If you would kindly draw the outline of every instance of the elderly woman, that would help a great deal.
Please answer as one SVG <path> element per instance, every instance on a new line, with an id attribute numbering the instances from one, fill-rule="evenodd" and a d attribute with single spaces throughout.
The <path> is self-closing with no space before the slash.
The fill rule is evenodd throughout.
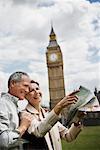
<path id="1" fill-rule="evenodd" d="M 77 122 L 73 123 L 69 129 L 64 126 L 58 121 L 60 118 L 60 112 L 61 112 L 63 108 L 67 107 L 72 104 L 76 103 L 78 99 L 75 95 L 78 91 L 72 93 L 66 96 L 56 105 L 52 111 L 48 113 L 41 107 L 42 95 L 39 85 L 40 84 L 32 80 L 31 84 L 30 91 L 26 96 L 26 98 L 28 101 L 29 102 L 27 106 L 25 111 L 26 111 L 32 114 L 33 118 L 33 120 L 30 126 L 27 131 L 24 135 L 23 138 L 26 139 L 27 142 L 23 145 L 24 149 L 25 150 L 33 150 L 31 149 L 38 150 L 62 150 L 61 139 L 63 139 L 67 141 L 68 142 L 70 142 L 74 140 L 80 132 L 82 128 L 82 126 L 80 123 L 81 116 L 80 118 L 78 118 Z"/>

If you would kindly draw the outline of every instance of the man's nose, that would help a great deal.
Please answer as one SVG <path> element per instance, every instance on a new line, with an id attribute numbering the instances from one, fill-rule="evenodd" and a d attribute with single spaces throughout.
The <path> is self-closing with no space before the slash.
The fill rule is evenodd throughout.
<path id="1" fill-rule="evenodd" d="M 29 87 L 26 87 L 25 90 L 27 94 L 29 91 Z"/>

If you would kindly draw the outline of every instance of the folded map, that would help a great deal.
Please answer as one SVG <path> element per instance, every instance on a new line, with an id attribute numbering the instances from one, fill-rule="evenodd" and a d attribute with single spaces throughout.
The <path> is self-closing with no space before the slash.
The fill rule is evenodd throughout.
<path id="1" fill-rule="evenodd" d="M 74 104 L 71 105 L 68 112 L 67 121 L 67 125 L 71 122 L 77 113 L 78 111 L 91 112 L 100 112 L 100 105 L 98 100 L 94 94 L 95 93 L 93 93 L 88 89 L 82 86 L 79 87 L 79 92 L 76 94 L 74 94 L 78 96 L 78 101 Z"/>

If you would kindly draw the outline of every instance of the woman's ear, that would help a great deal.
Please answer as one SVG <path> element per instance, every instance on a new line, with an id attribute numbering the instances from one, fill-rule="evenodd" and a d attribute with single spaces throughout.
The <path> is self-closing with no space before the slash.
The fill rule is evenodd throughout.
<path id="1" fill-rule="evenodd" d="M 28 100 L 28 94 L 26 94 L 25 97 L 26 100 Z"/>
<path id="2" fill-rule="evenodd" d="M 42 92 L 39 92 L 39 93 L 42 98 Z"/>

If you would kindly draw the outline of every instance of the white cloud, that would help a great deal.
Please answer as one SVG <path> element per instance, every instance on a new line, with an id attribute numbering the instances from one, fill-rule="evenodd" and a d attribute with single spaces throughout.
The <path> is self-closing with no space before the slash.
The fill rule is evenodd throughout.
<path id="1" fill-rule="evenodd" d="M 92 3 L 92 4 L 85 0 L 55 0 L 49 1 L 45 0 L 39 0 L 35 1 L 31 0 L 1 0 L 0 3 L 0 74 L 1 90 L 5 90 L 8 77 L 10 74 L 11 70 L 17 70 L 12 68 L 12 64 L 17 61 L 21 64 L 28 61 L 27 67 L 30 75 L 35 79 L 40 82 L 41 87 L 44 93 L 44 98 L 47 102 L 49 98 L 48 87 L 48 77 L 46 63 L 46 48 L 49 42 L 49 36 L 51 28 L 51 22 L 52 22 L 57 38 L 58 43 L 60 46 L 63 54 L 66 91 L 70 91 L 76 88 L 81 84 L 86 86 L 92 90 L 96 86 L 100 89 L 100 81 L 99 76 L 100 68 L 100 64 L 98 63 L 100 55 L 100 3 Z"/>

